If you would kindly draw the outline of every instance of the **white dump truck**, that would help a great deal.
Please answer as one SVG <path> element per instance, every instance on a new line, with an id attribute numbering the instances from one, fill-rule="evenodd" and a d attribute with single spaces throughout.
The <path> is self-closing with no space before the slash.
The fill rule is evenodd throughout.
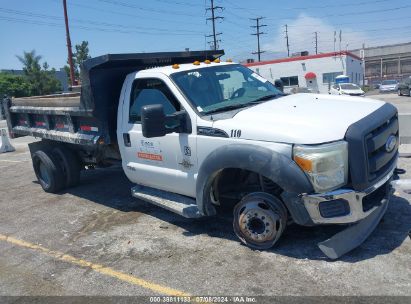
<path id="1" fill-rule="evenodd" d="M 111 54 L 87 60 L 82 66 L 81 93 L 9 99 L 3 101 L 11 137 L 32 136 L 42 139 L 30 145 L 34 170 L 40 184 L 45 191 L 54 193 L 76 185 L 80 178 L 80 171 L 89 166 L 105 166 L 121 162 L 125 174 L 136 185 L 131 190 L 132 195 L 188 218 L 210 217 L 216 214 L 220 206 L 232 206 L 234 231 L 242 243 L 257 249 L 266 249 L 274 246 L 290 223 L 306 226 L 329 224 L 349 224 L 346 229 L 319 244 L 319 248 L 331 259 L 337 258 L 361 244 L 372 232 L 386 211 L 391 191 L 390 183 L 397 163 L 399 139 L 397 109 L 385 102 L 359 97 L 306 94 L 285 95 L 271 83 L 251 70 L 239 64 L 220 60 L 223 50 L 174 53 Z"/>

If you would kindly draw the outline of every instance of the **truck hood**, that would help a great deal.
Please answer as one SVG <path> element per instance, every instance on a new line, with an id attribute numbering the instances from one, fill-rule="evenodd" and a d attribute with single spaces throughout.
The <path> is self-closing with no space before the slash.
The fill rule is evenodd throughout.
<path id="1" fill-rule="evenodd" d="M 315 144 L 335 141 L 343 139 L 349 126 L 381 107 L 386 102 L 360 97 L 312 94 L 295 94 L 268 101 L 264 103 L 242 110 L 230 119 L 226 119 L 218 120 L 213 123 L 213 127 L 223 130 L 229 135 L 238 133 L 231 130 L 241 130 L 239 137 L 243 139 L 300 144 Z"/>

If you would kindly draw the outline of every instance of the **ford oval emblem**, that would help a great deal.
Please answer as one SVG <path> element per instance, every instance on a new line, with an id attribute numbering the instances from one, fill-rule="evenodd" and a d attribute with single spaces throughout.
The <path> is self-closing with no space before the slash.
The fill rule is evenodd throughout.
<path id="1" fill-rule="evenodd" d="M 387 140 L 385 144 L 385 149 L 388 153 L 393 151 L 396 146 L 397 142 L 397 140 L 396 136 L 392 135 L 390 135 Z"/>

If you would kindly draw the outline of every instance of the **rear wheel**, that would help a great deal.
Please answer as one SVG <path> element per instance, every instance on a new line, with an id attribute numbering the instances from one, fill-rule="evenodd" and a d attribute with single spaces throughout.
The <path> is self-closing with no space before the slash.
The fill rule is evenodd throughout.
<path id="1" fill-rule="evenodd" d="M 275 245 L 286 228 L 287 218 L 287 210 L 281 201 L 277 198 L 267 193 L 259 192 L 246 195 L 234 208 L 234 214 L 233 225 L 234 231 L 242 243 L 252 248 L 261 250 L 270 248 Z"/>
<path id="2" fill-rule="evenodd" d="M 45 192 L 56 193 L 60 191 L 64 186 L 64 178 L 63 171 L 58 160 L 56 158 L 51 152 L 47 151 L 40 150 L 33 153 L 32 159 L 34 171 L 39 182 Z"/>
<path id="3" fill-rule="evenodd" d="M 75 154 L 70 150 L 64 147 L 55 147 L 52 152 L 60 163 L 65 179 L 65 187 L 71 187 L 75 186 L 80 182 L 80 177 L 81 165 L 79 160 Z"/>

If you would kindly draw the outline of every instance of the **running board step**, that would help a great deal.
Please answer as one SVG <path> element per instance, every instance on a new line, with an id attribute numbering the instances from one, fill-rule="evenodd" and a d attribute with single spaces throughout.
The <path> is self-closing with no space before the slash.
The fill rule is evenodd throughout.
<path id="1" fill-rule="evenodd" d="M 137 185 L 131 189 L 132 196 L 136 198 L 140 199 L 158 206 L 173 212 L 187 218 L 197 218 L 202 217 L 199 211 L 195 200 L 191 198 L 181 195 L 140 185 Z"/>

